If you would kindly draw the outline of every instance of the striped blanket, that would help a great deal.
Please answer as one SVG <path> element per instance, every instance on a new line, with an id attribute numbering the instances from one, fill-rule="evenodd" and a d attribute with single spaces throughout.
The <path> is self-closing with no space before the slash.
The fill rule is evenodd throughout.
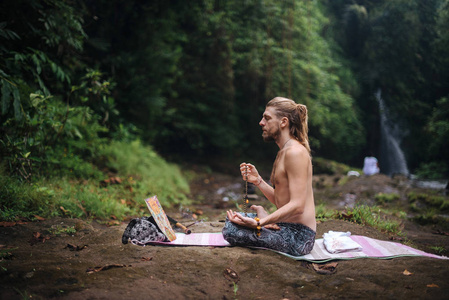
<path id="1" fill-rule="evenodd" d="M 440 256 L 424 252 L 402 244 L 394 242 L 378 240 L 364 236 L 353 235 L 349 237 L 363 247 L 363 250 L 331 254 L 324 248 L 323 239 L 317 239 L 311 253 L 303 256 L 293 256 L 285 253 L 274 251 L 296 260 L 300 260 L 318 263 L 321 263 L 333 260 L 347 260 L 361 258 L 367 258 L 388 259 L 396 257 L 411 256 L 423 256 L 441 259 L 449 259 L 448 257 Z M 217 233 L 193 233 L 189 235 L 181 233 L 176 233 L 176 239 L 171 242 L 155 242 L 147 243 L 147 245 L 187 246 L 201 246 L 224 247 L 231 245 L 225 240 L 220 232 Z M 263 248 L 256 248 L 261 249 L 270 250 Z"/>

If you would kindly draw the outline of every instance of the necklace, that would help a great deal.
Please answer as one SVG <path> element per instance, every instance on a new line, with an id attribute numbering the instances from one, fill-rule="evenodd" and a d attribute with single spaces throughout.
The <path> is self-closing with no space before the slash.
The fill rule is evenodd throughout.
<path id="1" fill-rule="evenodd" d="M 291 138 L 285 142 L 281 149 L 283 149 L 290 140 L 293 140 Z"/>

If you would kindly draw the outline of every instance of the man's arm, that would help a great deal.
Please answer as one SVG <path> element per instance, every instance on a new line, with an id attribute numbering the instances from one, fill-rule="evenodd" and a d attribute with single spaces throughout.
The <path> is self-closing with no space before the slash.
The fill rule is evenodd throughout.
<path id="1" fill-rule="evenodd" d="M 267 183 L 259 176 L 260 180 L 260 183 L 256 185 L 259 189 L 264 195 L 271 203 L 276 204 L 275 201 L 274 192 L 274 188 Z"/>

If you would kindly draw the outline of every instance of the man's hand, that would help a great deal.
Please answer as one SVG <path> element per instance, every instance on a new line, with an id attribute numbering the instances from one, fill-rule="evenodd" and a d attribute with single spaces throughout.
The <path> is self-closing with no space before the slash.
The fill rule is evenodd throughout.
<path id="1" fill-rule="evenodd" d="M 240 170 L 243 180 L 247 181 L 251 183 L 256 184 L 260 183 L 259 176 L 260 178 L 260 176 L 257 170 L 254 165 L 245 162 L 240 164 Z"/>
<path id="2" fill-rule="evenodd" d="M 227 211 L 227 216 L 230 221 L 236 224 L 247 227 L 252 228 L 257 228 L 257 223 L 253 218 L 245 217 L 238 213 L 232 211 L 232 210 L 228 210 L 230 211 Z"/>
<path id="3" fill-rule="evenodd" d="M 230 221 L 236 224 L 247 227 L 252 228 L 257 228 L 257 221 L 251 218 L 243 216 L 240 214 L 232 211 L 232 210 L 228 210 L 230 211 L 227 211 L 227 216 Z M 269 214 L 260 206 L 252 205 L 251 209 L 256 211 L 258 215 L 259 218 L 263 218 Z M 268 224 L 262 227 L 273 230 L 280 230 L 280 227 L 276 224 Z"/>

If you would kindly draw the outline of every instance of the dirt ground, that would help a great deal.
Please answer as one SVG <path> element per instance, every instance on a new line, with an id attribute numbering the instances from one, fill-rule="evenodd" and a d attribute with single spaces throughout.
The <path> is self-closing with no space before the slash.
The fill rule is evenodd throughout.
<path id="1" fill-rule="evenodd" d="M 332 274 L 322 274 L 316 271 L 313 264 L 294 260 L 270 251 L 241 248 L 138 246 L 120 243 L 127 221 L 115 226 L 102 225 L 94 221 L 60 218 L 0 228 L 0 250 L 11 253 L 0 262 L 0 299 L 49 299 L 53 298 L 72 299 L 176 299 L 357 299 L 361 298 L 400 299 L 449 299 L 449 260 L 420 257 L 406 257 L 387 260 L 369 259 L 358 259 L 347 261 L 338 261 Z M 218 174 L 209 174 L 196 180 L 192 185 L 192 198 L 197 201 L 189 207 L 180 207 L 168 210 L 168 214 L 185 224 L 194 232 L 219 232 L 223 226 L 226 208 L 236 208 L 235 199 L 240 201 L 243 188 L 240 178 Z M 406 179 L 393 179 L 380 175 L 374 177 L 352 179 L 342 186 L 342 177 L 315 176 L 315 201 L 339 209 L 358 203 L 370 204 L 373 192 L 396 192 L 402 195 L 414 188 Z M 449 236 L 444 234 L 446 229 L 435 226 L 422 226 L 403 220 L 403 232 L 413 247 L 433 253 L 435 245 L 449 250 Z M 405 238 L 390 236 L 375 229 L 341 220 L 320 221 L 317 230 L 317 239 L 329 230 L 344 231 L 384 240 Z M 77 230 L 75 234 L 55 233 L 72 226 Z M 267 201 L 260 197 L 252 202 L 267 205 Z M 397 205 L 404 200 L 402 196 Z M 230 269 L 235 274 L 229 275 Z"/>

